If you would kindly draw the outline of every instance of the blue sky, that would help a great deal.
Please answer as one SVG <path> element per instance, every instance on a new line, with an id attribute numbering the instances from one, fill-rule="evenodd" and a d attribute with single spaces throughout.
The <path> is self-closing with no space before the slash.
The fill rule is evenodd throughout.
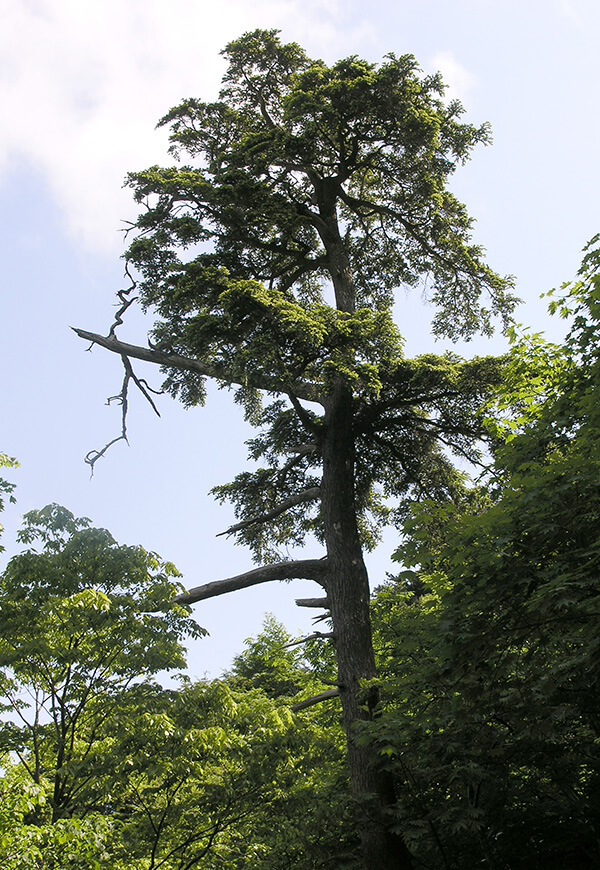
<path id="1" fill-rule="evenodd" d="M 224 65 L 218 53 L 226 42 L 255 27 L 280 27 L 284 39 L 299 41 L 311 55 L 330 61 L 354 53 L 375 61 L 388 52 L 413 53 L 425 71 L 442 70 L 452 95 L 463 100 L 469 122 L 491 121 L 495 144 L 476 151 L 471 162 L 457 173 L 453 188 L 477 220 L 474 237 L 487 248 L 490 266 L 517 277 L 517 291 L 525 301 L 519 320 L 557 336 L 560 326 L 547 319 L 539 294 L 574 276 L 584 242 L 598 231 L 600 121 L 596 101 L 600 70 L 600 7 L 595 0 L 401 0 L 371 4 L 333 0 L 292 0 L 208 3 L 203 0 L 0 0 L 0 204 L 2 413 L 0 419 L 0 450 L 19 458 L 17 505 L 4 514 L 6 557 L 14 551 L 14 532 L 24 511 L 55 501 L 109 529 L 121 543 L 141 543 L 178 565 L 189 587 L 251 568 L 247 553 L 215 535 L 230 523 L 230 509 L 216 505 L 207 491 L 244 467 L 246 431 L 227 391 L 213 391 L 205 410 L 184 411 L 167 397 L 160 402 L 161 420 L 134 397 L 129 420 L 130 448 L 120 443 L 99 465 L 92 481 L 82 456 L 111 438 L 119 429 L 119 410 L 103 403 L 121 387 L 120 362 L 97 348 L 90 354 L 69 329 L 70 324 L 104 333 L 112 321 L 115 292 L 123 286 L 121 224 L 136 211 L 122 184 L 126 171 L 165 161 L 165 134 L 154 129 L 157 119 L 184 97 L 214 98 Z M 196 606 L 196 616 L 212 635 L 193 648 L 191 666 L 194 675 L 217 675 L 260 627 L 264 611 L 272 612 L 294 632 L 310 625 L 310 618 L 292 600 L 313 591 L 310 583 L 265 585 Z M 417 295 L 399 294 L 398 315 L 411 354 L 437 349 L 427 333 L 429 314 Z M 383 580 L 395 537 L 391 534 L 370 563 L 373 585 Z M 146 331 L 141 317 L 132 317 L 121 337 L 143 345 Z M 461 352 L 495 352 L 503 346 L 499 340 L 461 348 Z"/>

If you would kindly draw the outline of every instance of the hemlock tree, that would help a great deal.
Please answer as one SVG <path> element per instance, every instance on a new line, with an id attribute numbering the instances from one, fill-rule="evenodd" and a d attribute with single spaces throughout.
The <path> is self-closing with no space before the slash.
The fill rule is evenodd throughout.
<path id="1" fill-rule="evenodd" d="M 362 550 L 373 545 L 384 521 L 402 516 L 407 501 L 423 494 L 451 494 L 462 485 L 448 458 L 448 450 L 474 460 L 477 431 L 473 412 L 500 367 L 493 359 L 463 362 L 451 355 L 405 360 L 400 335 L 391 315 L 396 288 L 423 286 L 436 309 L 433 332 L 456 339 L 490 332 L 493 315 L 507 319 L 515 303 L 506 280 L 491 272 L 470 240 L 471 219 L 445 186 L 456 165 L 466 160 L 474 144 L 488 140 L 487 128 L 460 123 L 461 105 L 444 102 L 440 76 L 422 77 L 412 56 L 390 56 L 378 67 L 352 56 L 330 67 L 308 58 L 297 44 L 282 44 L 275 31 L 255 31 L 226 46 L 229 64 L 219 102 L 207 104 L 191 98 L 169 112 L 160 124 L 171 126 L 172 154 L 188 162 L 132 174 L 128 180 L 142 209 L 126 259 L 141 275 L 137 288 L 142 305 L 158 315 L 146 348 L 121 342 L 115 333 L 134 291 L 121 291 L 122 306 L 107 337 L 77 329 L 78 335 L 121 355 L 126 369 L 122 392 L 124 438 L 128 387 L 132 381 L 151 399 L 132 367 L 132 358 L 158 364 L 166 373 L 165 389 L 188 405 L 203 403 L 205 378 L 236 388 L 249 420 L 263 430 L 250 444 L 250 456 L 262 465 L 216 491 L 220 499 L 234 501 L 239 522 L 227 531 L 249 546 L 262 566 L 237 577 L 206 584 L 180 597 L 188 603 L 268 580 L 310 578 L 324 587 L 323 606 L 330 611 L 338 670 L 337 685 L 347 737 L 349 770 L 366 866 L 382 869 L 410 866 L 410 858 L 385 809 L 395 800 L 388 776 L 371 765 L 368 749 L 353 741 L 353 723 L 368 716 L 377 697 L 367 697 L 360 684 L 375 677 L 369 610 L 369 588 Z M 300 545 L 311 532 L 326 546 L 324 559 L 282 560 L 279 547 Z M 92 466 L 103 450 L 87 457 Z"/>

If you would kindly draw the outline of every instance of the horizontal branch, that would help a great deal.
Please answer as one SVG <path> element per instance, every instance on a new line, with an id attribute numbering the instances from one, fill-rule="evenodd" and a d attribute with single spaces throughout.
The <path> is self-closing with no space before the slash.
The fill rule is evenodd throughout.
<path id="1" fill-rule="evenodd" d="M 270 511 L 255 516 L 234 525 L 217 535 L 217 537 L 225 535 L 230 535 L 256 524 L 261 524 L 275 518 L 289 509 L 297 505 L 317 500 L 320 495 L 320 487 L 312 487 L 281 502 Z"/>
<path id="2" fill-rule="evenodd" d="M 309 579 L 324 585 L 326 581 L 327 563 L 325 559 L 317 560 L 309 560 L 289 561 L 263 566 L 233 577 L 208 583 L 178 594 L 174 599 L 177 603 L 190 604 L 249 587 L 265 582 L 295 579 Z"/>
<path id="3" fill-rule="evenodd" d="M 323 597 L 317 598 L 296 599 L 295 602 L 297 606 L 305 607 L 318 608 L 322 607 L 325 608 L 329 608 L 330 602 L 328 597 Z"/>
<path id="4" fill-rule="evenodd" d="M 253 387 L 273 393 L 288 394 L 291 386 L 267 374 L 248 373 L 243 379 L 239 376 L 233 377 L 227 367 L 217 364 L 211 364 L 150 348 L 128 344 L 117 339 L 114 335 L 104 336 L 73 327 L 73 331 L 81 338 L 117 354 L 155 364 L 164 367 L 188 372 L 227 383 Z M 295 395 L 309 402 L 319 402 L 321 398 L 318 386 L 304 382 L 294 382 L 293 387 Z"/>
<path id="5" fill-rule="evenodd" d="M 339 689 L 335 689 L 327 690 L 317 695 L 292 705 L 290 709 L 294 712 L 297 712 L 319 703 L 325 700 L 339 696 Z"/>

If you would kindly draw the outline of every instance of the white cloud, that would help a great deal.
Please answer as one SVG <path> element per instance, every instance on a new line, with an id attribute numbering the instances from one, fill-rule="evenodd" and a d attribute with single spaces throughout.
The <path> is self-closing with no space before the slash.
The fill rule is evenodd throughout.
<path id="1" fill-rule="evenodd" d="M 576 7 L 572 0 L 560 0 L 559 7 L 563 14 L 573 23 L 579 27 L 583 27 L 583 19 L 581 13 Z"/>
<path id="2" fill-rule="evenodd" d="M 220 0 L 214 5 L 203 0 L 0 0 L 3 27 L 0 37 L 0 180 L 16 165 L 28 164 L 40 172 L 65 216 L 68 229 L 88 250 L 117 251 L 121 245 L 117 231 L 121 220 L 134 215 L 130 194 L 120 188 L 126 172 L 165 160 L 166 133 L 153 130 L 158 118 L 184 97 L 194 95 L 207 99 L 215 98 L 224 62 L 218 53 L 228 41 L 255 27 L 281 27 L 285 39 L 296 39 L 314 54 L 339 56 L 349 44 L 351 51 L 365 29 L 359 22 L 353 31 L 342 32 L 339 0 Z"/>
<path id="3" fill-rule="evenodd" d="M 441 72 L 444 82 L 447 86 L 446 95 L 447 99 L 457 99 L 464 103 L 467 103 L 471 94 L 477 83 L 475 76 L 459 63 L 451 52 L 445 51 L 436 54 L 432 59 L 431 66 L 437 71 Z"/>

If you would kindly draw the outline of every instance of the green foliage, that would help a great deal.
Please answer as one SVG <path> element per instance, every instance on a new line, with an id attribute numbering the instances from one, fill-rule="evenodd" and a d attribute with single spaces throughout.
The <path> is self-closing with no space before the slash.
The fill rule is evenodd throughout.
<path id="1" fill-rule="evenodd" d="M 127 706 L 130 685 L 162 671 L 182 668 L 185 663 L 182 639 L 203 634 L 184 607 L 172 603 L 173 594 L 179 589 L 177 569 L 140 547 L 119 547 L 106 530 L 92 528 L 87 519 L 78 519 L 57 504 L 27 514 L 20 541 L 40 545 L 12 558 L 0 579 L 0 674 L 3 710 L 11 714 L 0 729 L 3 746 L 17 754 L 34 783 L 46 778 L 52 782 L 53 793 L 48 799 L 53 821 L 72 816 L 74 801 L 90 810 L 98 802 L 103 769 L 99 753 L 102 745 L 101 728 Z"/>
<path id="2" fill-rule="evenodd" d="M 152 856 L 151 866 L 173 868 L 201 865 L 208 867 L 250 867 L 260 859 L 262 844 L 249 835 L 249 829 L 274 801 L 280 800 L 293 773 L 286 749 L 288 734 L 293 725 L 290 711 L 276 709 L 261 693 L 233 693 L 222 681 L 209 684 L 184 685 L 180 691 L 153 691 L 140 708 L 144 711 L 134 720 L 123 718 L 114 736 L 115 777 L 119 785 L 118 801 L 124 812 L 122 838 L 126 854 L 139 860 Z"/>
<path id="3" fill-rule="evenodd" d="M 180 870 L 197 866 L 219 870 L 239 868 L 326 868 L 335 855 L 336 866 L 354 868 L 356 844 L 351 828 L 343 752 L 344 741 L 335 709 L 293 716 L 288 706 L 293 696 L 305 697 L 322 689 L 299 654 L 286 646 L 290 640 L 281 626 L 269 619 L 263 632 L 236 661 L 226 680 L 192 684 L 184 679 L 180 689 L 164 689 L 147 678 L 159 668 L 180 666 L 182 653 L 176 639 L 198 631 L 182 607 L 170 612 L 175 570 L 139 548 L 118 547 L 105 530 L 91 529 L 88 522 L 55 505 L 27 515 L 22 540 L 41 543 L 41 553 L 31 550 L 12 559 L 3 578 L 2 610 L 5 711 L 12 711 L 1 731 L 5 755 L 0 783 L 0 865 L 7 870 L 159 870 Z M 142 609 L 152 600 L 153 614 Z"/>
<path id="4" fill-rule="evenodd" d="M 349 794 L 345 761 L 345 741 L 338 703 L 332 702 L 315 706 L 296 714 L 285 744 L 286 785 L 274 801 L 252 820 L 251 842 L 263 842 L 260 867 L 276 870 L 314 870 L 333 866 L 348 869 L 359 867 L 358 846 Z M 237 692 L 264 693 L 273 700 L 279 710 L 287 711 L 290 704 L 315 695 L 329 688 L 335 673 L 335 663 L 329 660 L 322 641 L 312 641 L 299 647 L 291 645 L 292 639 L 284 627 L 272 617 L 266 617 L 262 632 L 255 638 L 247 640 L 244 652 L 235 658 L 231 672 L 225 675 L 228 683 Z"/>
<path id="5" fill-rule="evenodd" d="M 4 510 L 6 497 L 8 497 L 9 502 L 14 503 L 15 499 L 12 493 L 13 493 L 16 485 L 0 477 L 0 512 Z M 0 468 L 15 468 L 19 466 L 19 464 L 16 459 L 10 457 L 3 453 L 0 453 Z M 1 544 L 0 547 L 0 552 L 3 552 L 4 548 Z M 3 528 L 0 523 L 0 535 L 1 535 Z"/>
<path id="6" fill-rule="evenodd" d="M 270 698 L 293 698 L 310 681 L 310 673 L 298 647 L 291 647 L 292 639 L 283 626 L 271 615 L 266 616 L 262 631 L 257 638 L 246 640 L 246 650 L 234 658 L 232 670 L 227 676 L 238 688 L 260 689 Z"/>
<path id="7" fill-rule="evenodd" d="M 309 59 L 298 45 L 281 43 L 275 31 L 254 31 L 229 44 L 224 52 L 229 64 L 219 102 L 210 104 L 190 99 L 170 111 L 160 123 L 171 126 L 172 153 L 194 161 L 180 168 L 152 169 L 129 176 L 137 200 L 148 207 L 137 223 L 141 233 L 128 254 L 145 275 L 144 298 L 172 326 L 169 333 L 182 349 L 188 345 L 182 327 L 202 310 L 215 288 L 215 266 L 227 268 L 236 279 L 253 279 L 278 288 L 290 299 L 292 287 L 302 301 L 320 299 L 322 279 L 329 279 L 322 235 L 323 216 L 315 210 L 315 195 L 329 185 L 332 197 L 339 200 L 340 219 L 361 306 L 388 306 L 391 292 L 401 285 L 416 285 L 426 273 L 433 278 L 432 300 L 440 307 L 435 330 L 456 336 L 490 328 L 490 312 L 476 302 L 483 289 L 490 292 L 491 312 L 506 312 L 512 305 L 505 283 L 481 262 L 481 251 L 469 242 L 471 222 L 462 206 L 445 188 L 457 163 L 464 162 L 475 144 L 489 140 L 488 128 L 460 123 L 461 105 L 442 101 L 444 87 L 439 76 L 421 76 L 413 56 L 389 57 L 378 67 L 352 56 L 331 66 Z M 215 251 L 197 254 L 195 245 L 210 241 Z M 197 255 L 185 262 L 177 252 L 187 250 Z"/>
<path id="8" fill-rule="evenodd" d="M 446 187 L 457 165 L 467 160 L 475 144 L 488 141 L 488 129 L 463 123 L 458 102 L 444 103 L 441 77 L 422 75 L 413 57 L 390 55 L 378 66 L 351 56 L 331 66 L 309 58 L 298 45 L 281 43 L 276 31 L 256 31 L 229 44 L 223 52 L 229 64 L 217 103 L 188 99 L 163 117 L 178 165 L 130 174 L 129 183 L 143 208 L 126 258 L 140 272 L 140 299 L 158 317 L 151 335 L 152 345 L 195 361 L 222 385 L 233 385 L 250 421 L 264 431 L 250 442 L 250 456 L 262 466 L 215 490 L 219 499 L 232 501 L 241 523 L 272 512 L 278 504 L 318 485 L 323 418 L 300 402 L 324 404 L 334 385 L 347 387 L 354 405 L 357 517 L 364 548 L 377 545 L 382 523 L 402 520 L 413 498 L 450 496 L 463 486 L 448 456 L 478 460 L 477 441 L 484 431 L 474 416 L 501 372 L 501 363 L 487 359 L 465 363 L 453 355 L 404 360 L 402 339 L 391 312 L 396 289 L 426 285 L 435 308 L 434 332 L 456 338 L 489 332 L 496 315 L 507 325 L 516 301 L 510 294 L 511 281 L 492 273 L 471 241 L 471 218 Z M 298 505 L 263 524 L 251 521 L 235 533 L 259 561 L 279 561 L 310 534 L 323 541 L 322 517 L 316 503 Z M 204 401 L 203 378 L 178 368 L 167 369 L 165 388 L 188 405 Z M 316 451 L 289 456 L 309 441 Z M 268 393 L 278 398 L 263 408 L 261 402 Z M 399 508 L 390 512 L 387 499 Z"/>
<path id="9" fill-rule="evenodd" d="M 426 503 L 414 509 L 398 559 L 412 568 L 399 583 L 382 589 L 375 604 L 386 706 L 382 718 L 364 727 L 364 738 L 373 740 L 383 763 L 396 773 L 401 800 L 398 820 L 421 860 L 433 867 L 531 868 L 589 868 L 599 864 L 597 817 L 600 801 L 599 612 L 599 410 L 600 360 L 598 354 L 600 256 L 596 240 L 588 249 L 577 283 L 562 287 L 561 311 L 571 311 L 571 329 L 562 350 L 531 340 L 516 342 L 508 368 L 510 375 L 495 399 L 502 415 L 496 429 L 495 463 L 488 491 L 472 491 L 461 503 Z M 534 376 L 527 370 L 529 350 Z"/>

